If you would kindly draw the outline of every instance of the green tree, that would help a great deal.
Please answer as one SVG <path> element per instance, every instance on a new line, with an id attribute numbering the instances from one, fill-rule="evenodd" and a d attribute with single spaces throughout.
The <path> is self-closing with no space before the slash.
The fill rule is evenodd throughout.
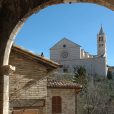
<path id="1" fill-rule="evenodd" d="M 87 91 L 87 83 L 88 85 L 87 81 L 88 83 L 87 79 L 88 81 L 87 76 L 86 70 L 84 66 L 75 66 L 74 68 L 74 72 L 73 81 L 74 83 L 78 83 L 78 84 L 82 85 L 82 89 L 80 93 L 80 95 L 82 95 L 86 93 Z"/>
<path id="2" fill-rule="evenodd" d="M 74 73 L 73 82 L 78 83 L 84 85 L 85 85 L 87 81 L 86 78 L 87 80 L 86 70 L 84 66 L 75 66 L 74 69 Z"/>

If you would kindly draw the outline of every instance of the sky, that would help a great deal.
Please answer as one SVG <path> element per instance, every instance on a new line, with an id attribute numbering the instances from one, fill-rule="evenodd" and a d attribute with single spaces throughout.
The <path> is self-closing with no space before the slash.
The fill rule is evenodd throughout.
<path id="1" fill-rule="evenodd" d="M 84 3 L 74 3 L 72 4 L 61 4 L 57 5 L 49 6 L 48 7 L 43 9 L 29 17 L 19 32 L 16 37 L 15 44 L 20 46 L 34 53 L 40 55 L 42 51 L 43 52 L 45 57 L 50 58 L 50 53 L 49 49 L 56 43 L 60 40 L 65 37 L 74 42 L 82 46 L 82 50 L 83 49 L 91 54 L 96 55 L 97 53 L 97 33 L 99 32 L 101 25 L 102 24 L 105 34 L 106 32 L 107 44 L 107 57 L 108 65 L 110 65 L 114 66 L 114 46 L 113 48 L 114 42 L 114 12 L 106 7 L 94 4 Z"/>

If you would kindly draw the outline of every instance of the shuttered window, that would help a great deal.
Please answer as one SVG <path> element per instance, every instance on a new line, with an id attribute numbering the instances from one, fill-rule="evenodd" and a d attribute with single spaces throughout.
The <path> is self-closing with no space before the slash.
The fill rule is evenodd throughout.
<path id="1" fill-rule="evenodd" d="M 61 108 L 62 110 L 61 103 L 61 97 L 59 96 L 53 96 L 52 99 L 52 113 L 61 113 Z"/>

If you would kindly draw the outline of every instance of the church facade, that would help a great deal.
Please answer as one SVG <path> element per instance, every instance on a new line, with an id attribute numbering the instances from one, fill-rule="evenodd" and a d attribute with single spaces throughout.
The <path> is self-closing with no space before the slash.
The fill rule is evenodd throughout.
<path id="1" fill-rule="evenodd" d="M 95 55 L 90 54 L 83 49 L 82 50 L 81 46 L 73 42 L 66 38 L 64 38 L 58 42 L 51 48 L 50 49 L 50 59 L 63 65 L 63 67 L 59 69 L 59 72 L 64 72 L 73 73 L 74 67 L 77 66 L 83 66 L 85 67 L 88 74 L 89 75 L 94 75 L 92 76 L 97 75 L 106 76 L 107 74 L 107 60 L 106 43 L 106 36 L 104 32 L 102 27 L 101 26 L 99 33 L 97 35 L 97 54 Z"/>

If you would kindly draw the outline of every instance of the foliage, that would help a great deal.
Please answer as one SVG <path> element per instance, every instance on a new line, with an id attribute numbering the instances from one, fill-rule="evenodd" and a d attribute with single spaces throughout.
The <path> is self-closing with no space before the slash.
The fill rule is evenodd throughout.
<path id="1" fill-rule="evenodd" d="M 110 107 L 114 106 L 111 104 L 113 100 L 112 97 L 113 95 L 114 97 L 114 80 L 107 80 L 106 78 L 102 78 L 101 76 L 100 81 L 93 80 L 92 76 L 91 79 L 87 82 L 87 86 L 86 89 L 87 91 L 82 95 L 84 96 L 80 95 L 79 94 L 78 103 L 79 104 L 78 108 L 80 108 L 78 112 L 80 112 L 77 114 L 113 114 L 114 110 L 114 109 Z"/>
<path id="2" fill-rule="evenodd" d="M 85 76 L 86 74 L 86 69 L 82 66 L 75 66 L 74 68 L 74 72 L 77 78 L 79 78 L 79 76 Z"/>
<path id="3" fill-rule="evenodd" d="M 87 76 L 85 67 L 81 66 L 75 66 L 74 69 L 74 73 L 73 80 L 71 80 L 75 83 L 81 84 L 83 88 L 82 89 L 81 94 L 84 94 L 85 93 L 87 89 L 86 90 L 87 86 Z"/>
<path id="4" fill-rule="evenodd" d="M 72 81 L 73 74 L 71 73 L 64 73 L 54 72 L 50 74 L 49 74 L 47 78 L 49 79 L 47 80 L 63 80 Z"/>
<path id="5" fill-rule="evenodd" d="M 83 85 L 87 84 L 86 83 L 86 78 L 87 74 L 86 76 L 86 71 L 85 67 L 81 66 L 75 66 L 74 69 L 74 73 L 73 82 L 79 83 Z"/>

